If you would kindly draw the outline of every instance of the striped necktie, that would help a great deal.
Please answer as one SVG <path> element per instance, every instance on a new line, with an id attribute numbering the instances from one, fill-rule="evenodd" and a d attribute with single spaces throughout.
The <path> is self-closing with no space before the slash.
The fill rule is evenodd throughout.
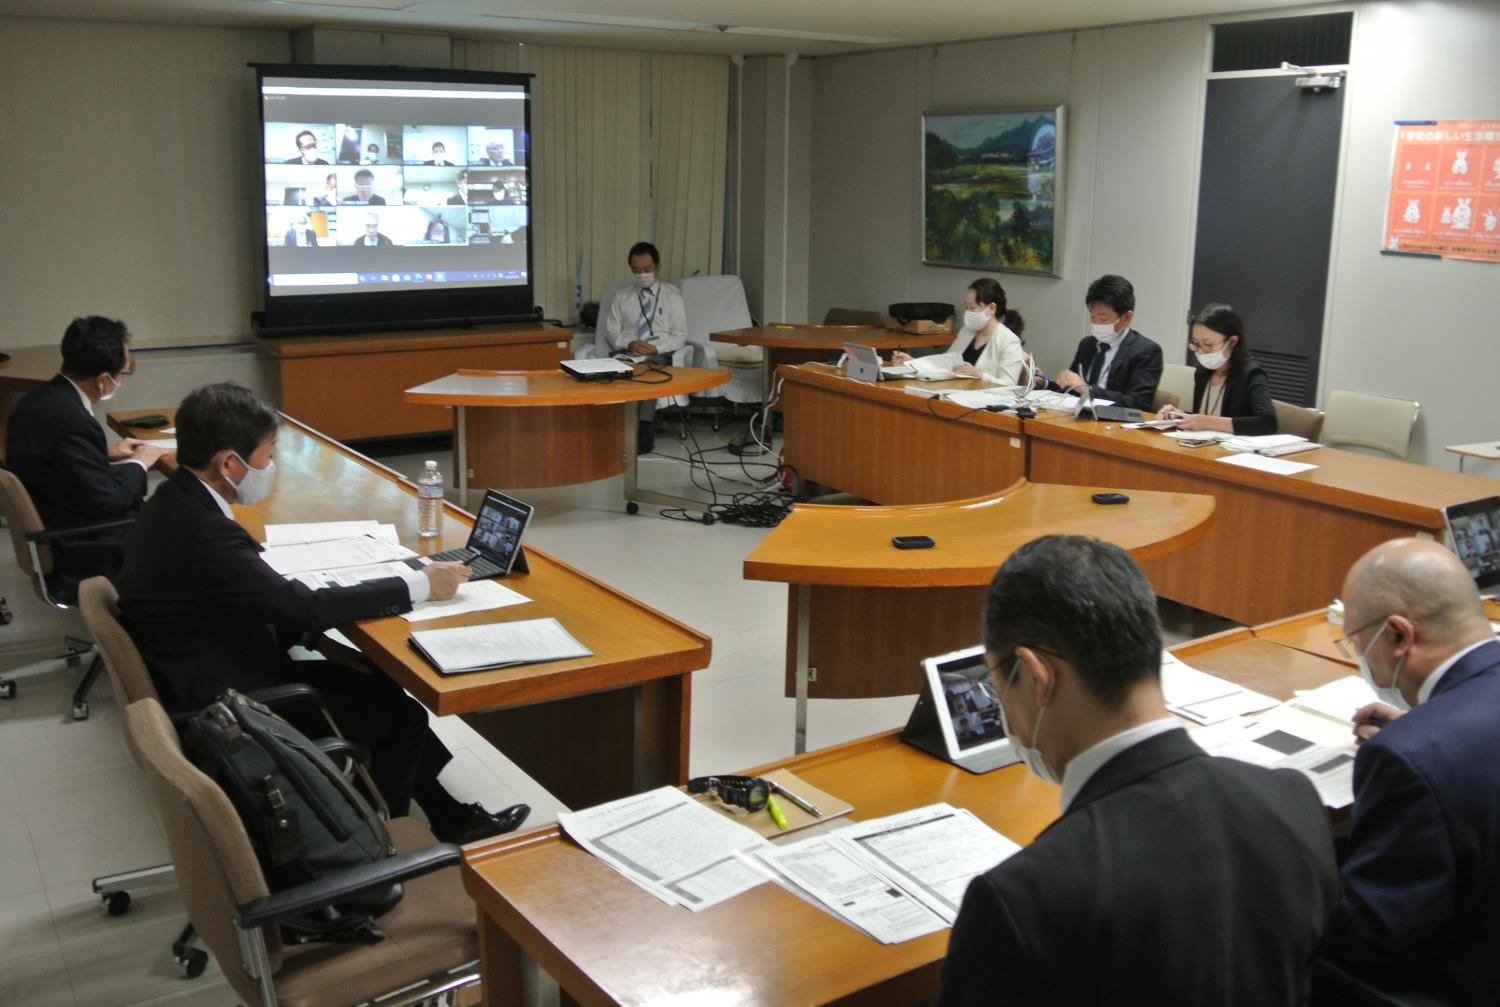
<path id="1" fill-rule="evenodd" d="M 651 290 L 641 290 L 639 297 L 640 317 L 637 328 L 636 337 L 637 341 L 648 341 L 652 334 L 652 321 L 654 305 Z"/>

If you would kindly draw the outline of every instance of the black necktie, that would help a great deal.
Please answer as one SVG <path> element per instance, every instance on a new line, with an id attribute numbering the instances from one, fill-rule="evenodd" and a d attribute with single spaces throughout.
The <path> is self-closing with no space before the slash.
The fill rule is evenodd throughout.
<path id="1" fill-rule="evenodd" d="M 1085 379 L 1091 387 L 1098 383 L 1109 348 L 1104 342 L 1096 340 L 1096 348 Z"/>

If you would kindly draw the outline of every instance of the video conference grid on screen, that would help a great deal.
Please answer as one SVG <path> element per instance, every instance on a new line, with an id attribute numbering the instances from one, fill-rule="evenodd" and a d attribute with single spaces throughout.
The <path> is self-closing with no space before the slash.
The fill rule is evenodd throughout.
<path id="1" fill-rule="evenodd" d="M 274 295 L 524 284 L 528 279 L 526 247 L 529 225 L 528 138 L 525 126 L 526 89 L 518 85 L 441 84 L 269 77 L 262 80 L 265 207 L 269 291 Z"/>

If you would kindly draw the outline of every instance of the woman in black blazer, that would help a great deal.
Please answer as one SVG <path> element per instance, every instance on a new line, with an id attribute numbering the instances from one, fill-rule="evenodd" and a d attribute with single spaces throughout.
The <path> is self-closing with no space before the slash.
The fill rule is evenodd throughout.
<path id="1" fill-rule="evenodd" d="M 1278 422 L 1266 375 L 1263 369 L 1251 359 L 1242 320 L 1237 312 L 1226 304 L 1210 303 L 1191 319 L 1189 345 L 1197 360 L 1194 382 L 1193 409 L 1191 413 L 1168 405 L 1159 412 L 1159 418 L 1180 420 L 1179 429 L 1190 431 L 1216 431 L 1242 436 L 1274 434 L 1278 432 Z"/>

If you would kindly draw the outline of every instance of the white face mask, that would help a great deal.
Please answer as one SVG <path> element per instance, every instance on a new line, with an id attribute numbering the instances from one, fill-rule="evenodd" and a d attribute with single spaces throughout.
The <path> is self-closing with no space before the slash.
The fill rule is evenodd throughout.
<path id="1" fill-rule="evenodd" d="M 1225 364 L 1227 358 L 1222 350 L 1209 353 L 1195 353 L 1196 359 L 1200 367 L 1211 370 L 1217 370 Z"/>
<path id="2" fill-rule="evenodd" d="M 652 287 L 655 283 L 656 277 L 654 272 L 634 273 L 634 280 L 638 287 L 645 289 Z"/>
<path id="3" fill-rule="evenodd" d="M 121 380 L 111 375 L 109 377 L 114 386 L 107 394 L 101 393 L 98 400 L 101 402 L 106 402 L 113 398 L 118 392 L 124 383 Z"/>
<path id="4" fill-rule="evenodd" d="M 1382 625 L 1363 652 L 1358 655 L 1357 660 L 1362 678 L 1377 694 L 1381 701 L 1405 712 L 1411 708 L 1397 686 L 1400 671 L 1405 659 L 1397 663 L 1388 684 L 1383 686 L 1376 682 L 1368 661 L 1368 654 L 1387 627 L 1387 625 Z"/>
<path id="5" fill-rule="evenodd" d="M 1090 334 L 1100 342 L 1107 346 L 1113 346 L 1123 338 L 1124 332 L 1115 332 L 1114 323 L 1090 323 Z"/>
<path id="6" fill-rule="evenodd" d="M 990 320 L 990 316 L 986 312 L 982 310 L 965 310 L 964 315 L 964 327 L 971 331 L 978 331 L 984 328 Z"/>
<path id="7" fill-rule="evenodd" d="M 1021 659 L 1017 658 L 1000 697 L 999 708 L 1002 730 L 1010 740 L 1012 749 L 1029 771 L 1045 782 L 1059 785 L 1060 780 L 1047 764 L 1040 750 L 1036 745 L 1039 740 L 1040 726 L 1046 710 L 1045 706 L 1040 708 L 1035 722 L 1031 747 L 1022 744 L 1017 736 L 1010 731 L 1003 704 L 1004 696 L 1019 673 Z"/>
<path id="8" fill-rule="evenodd" d="M 246 473 L 238 483 L 225 477 L 235 489 L 240 504 L 251 505 L 260 502 L 270 495 L 274 487 L 276 472 L 275 460 L 271 459 L 263 469 L 254 469 L 236 452 L 231 452 L 246 467 Z"/>

